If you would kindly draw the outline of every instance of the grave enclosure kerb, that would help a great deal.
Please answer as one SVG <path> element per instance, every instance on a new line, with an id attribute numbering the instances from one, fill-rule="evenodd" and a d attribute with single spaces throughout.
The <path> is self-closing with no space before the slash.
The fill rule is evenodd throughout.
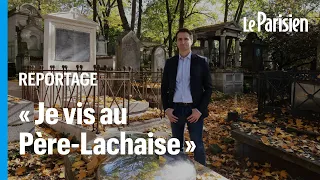
<path id="1" fill-rule="evenodd" d="M 64 75 L 62 81 L 64 85 L 52 86 L 46 86 L 43 80 L 40 82 L 39 86 L 22 86 L 22 98 L 33 102 L 36 104 L 40 102 L 45 102 L 45 108 L 56 108 L 62 112 L 62 108 L 77 108 L 77 102 L 82 102 L 82 108 L 92 108 L 95 110 L 96 126 L 94 123 L 92 127 L 99 134 L 99 124 L 97 120 L 100 115 L 99 111 L 104 107 L 113 108 L 121 108 L 125 106 L 127 109 L 127 125 L 129 125 L 130 103 L 132 99 L 141 100 L 145 100 L 150 103 L 152 107 L 156 107 L 160 109 L 160 117 L 163 117 L 163 113 L 161 101 L 161 79 L 163 71 L 161 68 L 154 72 L 148 71 L 135 71 L 130 67 L 125 67 L 115 70 L 106 66 L 93 65 L 93 70 L 83 70 L 83 65 L 76 65 L 76 69 L 70 69 L 65 65 L 63 65 L 61 70 L 52 65 L 49 69 L 43 69 L 43 65 L 38 68 L 34 66 L 24 66 L 24 73 L 45 73 L 49 72 L 54 74 L 58 72 L 63 74 L 68 73 L 76 73 L 80 76 L 83 73 L 97 73 L 97 78 L 96 82 L 97 86 L 77 86 L 65 85 L 66 78 Z"/>

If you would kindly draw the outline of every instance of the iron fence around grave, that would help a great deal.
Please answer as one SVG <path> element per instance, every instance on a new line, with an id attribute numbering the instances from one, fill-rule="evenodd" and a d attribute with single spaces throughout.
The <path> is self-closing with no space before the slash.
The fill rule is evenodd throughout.
<path id="1" fill-rule="evenodd" d="M 94 66 L 94 70 L 90 71 L 84 70 L 81 65 L 77 65 L 75 70 L 68 69 L 68 66 L 62 66 L 62 70 L 57 70 L 54 66 L 50 66 L 50 69 L 46 70 L 41 67 L 37 69 L 33 66 L 25 67 L 25 73 L 45 73 L 50 72 L 54 74 L 58 72 L 64 74 L 62 78 L 63 85 L 53 86 L 47 86 L 42 80 L 38 86 L 22 86 L 22 94 L 23 98 L 32 101 L 36 103 L 43 102 L 45 103 L 45 107 L 49 108 L 53 107 L 58 108 L 77 108 L 77 102 L 82 102 L 82 107 L 89 107 L 94 109 L 96 113 L 94 114 L 96 118 L 101 116 L 99 115 L 100 110 L 105 107 L 111 108 L 112 107 L 119 107 L 121 112 L 121 107 L 127 107 L 127 118 L 129 121 L 130 107 L 130 103 L 134 100 L 143 100 L 149 102 L 150 106 L 159 108 L 162 114 L 161 96 L 160 89 L 161 84 L 162 70 L 155 72 L 136 72 L 132 71 L 132 68 L 123 68 L 116 70 L 111 69 L 113 68 L 101 67 L 98 65 Z M 66 73 L 77 73 L 79 77 L 84 73 L 97 73 L 97 78 L 96 82 L 97 86 L 69 85 L 64 85 L 67 80 Z M 95 130 L 99 123 L 93 126 L 93 130 Z"/>
<path id="2" fill-rule="evenodd" d="M 161 69 L 156 69 L 158 70 L 153 72 L 149 71 L 139 71 L 133 72 L 132 81 L 132 94 L 134 99 L 145 100 L 149 102 L 151 107 L 162 109 L 161 98 L 161 83 L 163 70 Z"/>
<path id="3" fill-rule="evenodd" d="M 320 71 L 290 71 L 286 72 L 282 71 L 267 71 L 265 72 L 260 72 L 258 78 L 258 113 L 273 112 L 280 113 L 284 111 L 290 112 L 292 115 L 296 115 L 301 117 L 316 118 L 320 117 Z"/>

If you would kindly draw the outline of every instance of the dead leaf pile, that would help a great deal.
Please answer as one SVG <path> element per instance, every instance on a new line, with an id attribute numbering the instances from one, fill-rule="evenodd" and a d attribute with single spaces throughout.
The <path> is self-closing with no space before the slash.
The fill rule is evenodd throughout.
<path id="1" fill-rule="evenodd" d="M 209 104 L 209 116 L 204 120 L 205 124 L 203 137 L 204 139 L 207 157 L 207 164 L 211 169 L 230 179 L 251 179 L 255 180 L 264 179 L 287 179 L 291 176 L 284 170 L 278 170 L 274 168 L 269 164 L 261 164 L 251 161 L 247 158 L 244 160 L 239 160 L 234 157 L 235 149 L 235 144 L 234 140 L 231 136 L 231 126 L 232 122 L 227 122 L 226 120 L 228 112 L 233 111 L 237 111 L 245 119 L 247 119 L 252 122 L 259 122 L 260 120 L 254 116 L 257 112 L 257 100 L 255 95 L 243 95 L 236 97 L 236 96 L 223 99 L 218 101 L 214 101 Z M 267 126 L 261 127 L 256 126 L 249 123 L 243 123 L 244 127 L 251 128 L 261 135 L 260 137 L 264 136 L 263 139 L 266 143 L 270 143 L 268 137 L 273 134 L 267 129 Z"/>
<path id="2" fill-rule="evenodd" d="M 310 139 L 307 135 L 299 136 L 286 132 L 279 127 L 273 128 L 262 125 L 241 122 L 234 124 L 239 127 L 239 130 L 245 132 L 249 135 L 251 135 L 257 138 L 260 138 L 261 142 L 267 145 L 275 147 L 287 152 L 296 154 L 297 156 L 306 158 L 315 161 L 315 160 L 320 161 L 320 143 Z"/>
<path id="3" fill-rule="evenodd" d="M 27 153 L 24 155 L 20 155 L 19 150 L 19 142 L 13 142 L 8 144 L 8 179 L 20 179 L 24 180 L 37 179 L 65 179 L 64 168 L 64 163 L 63 158 L 59 153 L 58 155 L 57 149 L 53 149 L 53 155 L 38 155 L 34 153 L 27 149 Z M 58 136 L 52 129 L 36 126 L 36 132 L 42 132 L 43 139 L 47 139 L 49 137 Z"/>

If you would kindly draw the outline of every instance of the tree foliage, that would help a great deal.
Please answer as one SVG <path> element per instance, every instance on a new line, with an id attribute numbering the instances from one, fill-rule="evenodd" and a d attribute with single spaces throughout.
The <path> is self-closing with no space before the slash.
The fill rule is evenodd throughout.
<path id="1" fill-rule="evenodd" d="M 142 22 L 142 34 L 143 39 L 152 41 L 160 43 L 166 45 L 170 51 L 169 42 L 170 40 L 174 40 L 175 33 L 178 29 L 179 25 L 179 5 L 178 1 L 174 0 L 167 0 L 168 4 L 168 10 L 165 8 L 166 0 L 158 0 L 156 1 L 150 1 L 147 5 L 145 10 Z M 213 4 L 213 1 L 191 0 L 189 1 L 185 1 L 184 8 L 184 27 L 191 29 L 207 24 L 207 19 L 214 19 L 216 16 L 216 14 L 209 10 L 205 3 Z M 170 12 L 170 19 L 167 18 L 168 11 Z M 172 32 L 169 37 L 169 28 Z M 169 21 L 171 21 L 171 27 L 169 27 Z"/>
<path id="2" fill-rule="evenodd" d="M 314 63 L 316 59 L 317 48 L 318 40 L 320 33 L 319 25 L 320 1 L 316 0 L 276 0 L 272 1 L 260 0 L 258 2 L 258 6 L 256 6 L 251 2 L 247 4 L 249 7 L 253 7 L 254 11 L 250 13 L 247 9 L 244 15 L 252 15 L 253 12 L 261 11 L 265 12 L 269 18 L 277 17 L 281 14 L 285 16 L 292 14 L 293 18 L 307 18 L 309 23 L 309 32 L 305 33 L 297 32 L 290 32 L 286 33 L 278 32 L 264 32 L 259 33 L 260 35 L 268 45 L 271 55 L 271 59 L 277 64 L 279 69 L 288 69 L 302 65 L 310 62 Z"/>
<path id="3" fill-rule="evenodd" d="M 71 9 L 72 7 L 76 7 L 84 14 L 89 14 L 89 8 L 85 0 L 58 0 L 60 1 L 53 0 L 55 1 L 49 0 L 8 0 L 8 10 L 10 10 L 25 3 L 29 3 L 36 7 L 38 10 L 40 9 L 42 15 L 51 13 L 55 13 L 61 11 L 67 11 Z"/>

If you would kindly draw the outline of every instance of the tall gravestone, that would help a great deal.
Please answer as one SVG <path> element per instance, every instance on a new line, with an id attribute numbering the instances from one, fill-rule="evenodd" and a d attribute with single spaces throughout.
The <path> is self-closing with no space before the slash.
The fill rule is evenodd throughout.
<path id="1" fill-rule="evenodd" d="M 68 12 L 62 12 L 50 14 L 44 16 L 44 53 L 43 68 L 46 70 L 51 70 L 50 66 L 54 65 L 56 70 L 63 70 L 62 66 L 64 65 L 68 66 L 68 70 L 76 70 L 76 65 L 82 65 L 84 70 L 93 70 L 93 67 L 96 63 L 96 31 L 98 24 L 82 15 L 77 8 L 73 8 Z M 58 87 L 50 89 L 48 93 L 43 88 L 41 94 L 47 93 L 47 98 L 43 100 L 46 106 L 60 105 L 60 106 L 64 107 L 71 97 L 78 98 L 79 96 L 88 95 L 82 93 L 88 92 L 89 86 L 81 87 L 81 94 L 72 93 L 67 89 L 71 89 L 74 87 L 65 88 Z"/>
<path id="2" fill-rule="evenodd" d="M 108 41 L 106 41 L 104 37 L 101 35 L 100 35 L 97 42 L 97 56 L 105 56 L 109 55 L 107 53 L 107 45 Z"/>
<path id="3" fill-rule="evenodd" d="M 249 33 L 246 38 L 241 44 L 241 49 L 242 49 L 241 53 L 242 63 L 242 67 L 250 71 L 257 72 L 264 69 L 263 64 L 263 55 L 265 50 L 265 45 L 262 41 L 257 35 L 256 33 Z"/>
<path id="4" fill-rule="evenodd" d="M 152 52 L 151 67 L 151 71 L 154 72 L 158 70 L 159 69 L 163 69 L 165 64 L 166 58 L 165 50 L 160 46 L 156 46 L 158 47 L 153 48 Z"/>
<path id="5" fill-rule="evenodd" d="M 140 41 L 132 30 L 119 38 L 117 48 L 117 52 L 116 54 L 117 60 L 116 64 L 117 68 L 121 68 L 124 66 L 129 67 L 129 66 L 133 68 L 133 70 L 140 70 L 141 57 L 140 56 L 140 49 L 141 45 Z"/>
<path id="6" fill-rule="evenodd" d="M 87 70 L 92 69 L 96 62 L 96 31 L 98 24 L 93 21 L 88 19 L 80 13 L 78 9 L 73 8 L 68 12 L 62 12 L 50 14 L 44 16 L 44 20 L 45 24 L 44 29 L 44 60 L 43 64 L 45 69 L 50 69 L 50 65 L 55 65 L 57 69 L 61 69 L 61 65 L 66 65 L 70 68 L 75 69 L 77 65 L 83 65 L 83 69 Z"/>

